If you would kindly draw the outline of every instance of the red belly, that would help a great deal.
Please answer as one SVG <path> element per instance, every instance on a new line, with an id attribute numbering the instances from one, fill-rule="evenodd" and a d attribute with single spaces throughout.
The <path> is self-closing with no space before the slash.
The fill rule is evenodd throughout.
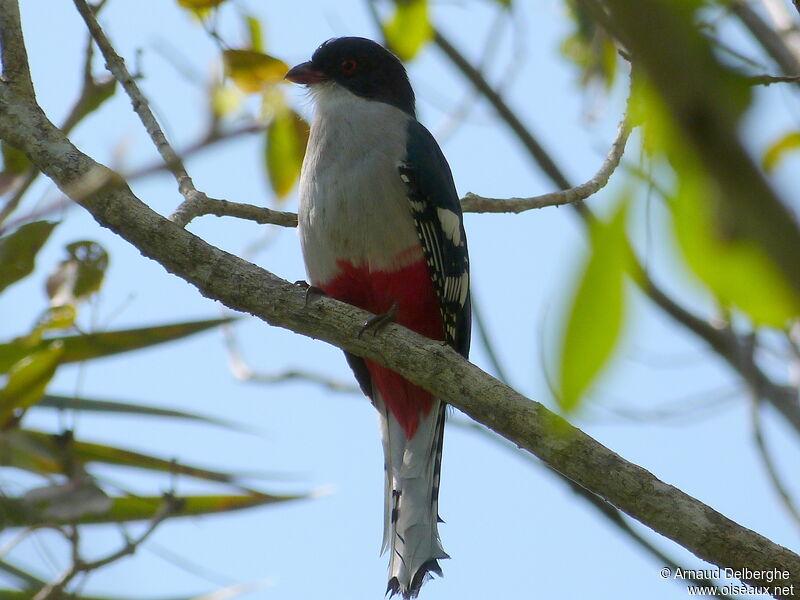
<path id="1" fill-rule="evenodd" d="M 329 296 L 376 314 L 386 313 L 396 302 L 398 308 L 396 322 L 429 338 L 443 340 L 444 332 L 440 310 L 434 287 L 425 260 L 420 260 L 395 271 L 370 271 L 367 266 L 356 266 L 344 261 L 336 261 L 341 272 L 329 281 L 318 285 Z M 419 422 L 420 415 L 427 415 L 431 407 L 432 397 L 430 393 L 406 380 L 399 375 L 369 360 L 365 360 L 374 384 L 389 409 L 404 429 L 408 438 L 412 438 Z"/>

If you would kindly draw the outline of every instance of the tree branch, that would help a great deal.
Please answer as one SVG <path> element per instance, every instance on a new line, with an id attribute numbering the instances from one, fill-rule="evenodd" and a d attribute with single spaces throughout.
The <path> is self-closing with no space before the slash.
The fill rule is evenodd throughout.
<path id="1" fill-rule="evenodd" d="M 26 48 L 22 36 L 17 36 L 12 33 L 21 30 L 19 8 L 16 0 L 0 0 L 0 56 L 3 68 L 0 83 L 9 85 L 15 92 L 32 99 L 35 95 L 30 73 Z"/>
<path id="2" fill-rule="evenodd" d="M 786 388 L 775 383 L 758 367 L 753 356 L 743 351 L 741 341 L 734 335 L 720 331 L 681 306 L 661 290 L 649 276 L 639 260 L 634 259 L 634 269 L 637 274 L 634 280 L 646 295 L 670 317 L 704 341 L 734 369 L 754 393 L 768 401 L 778 409 L 795 429 L 800 433 L 800 406 L 795 397 L 788 393 Z M 507 105 L 504 100 L 452 45 L 438 32 L 434 40 L 462 73 L 487 99 L 493 105 L 499 116 L 519 138 L 534 160 L 555 185 L 563 189 L 572 188 L 562 172 Z M 570 204 L 587 225 L 594 219 L 593 213 L 582 201 Z M 582 0 L 587 8 L 600 11 L 607 18 L 600 7 L 592 1 Z M 543 152 L 547 160 L 539 162 Z M 613 31 L 617 29 L 615 25 L 609 24 Z"/>
<path id="3" fill-rule="evenodd" d="M 800 62 L 791 49 L 787 46 L 782 38 L 767 24 L 761 18 L 744 0 L 737 0 L 731 4 L 731 10 L 781 69 L 785 75 L 790 76 L 800 73 Z"/>
<path id="4" fill-rule="evenodd" d="M 609 152 L 597 173 L 593 177 L 583 184 L 560 191 L 527 198 L 515 198 L 501 199 L 484 197 L 469 193 L 461 200 L 462 208 L 465 212 L 486 213 L 518 213 L 529 210 L 575 203 L 586 199 L 596 193 L 605 186 L 621 160 L 630 132 L 626 113 L 619 125 L 617 136 Z"/>
<path id="5" fill-rule="evenodd" d="M 140 118 L 148 134 L 164 160 L 166 165 L 177 181 L 180 192 L 186 199 L 170 218 L 184 227 L 189 221 L 187 215 L 191 213 L 193 202 L 203 203 L 207 198 L 204 193 L 197 190 L 180 157 L 171 146 L 152 112 L 146 99 L 125 65 L 124 61 L 115 50 L 100 26 L 92 9 L 85 0 L 74 0 L 75 5 L 106 61 L 106 66 L 125 90 L 131 100 L 133 109 Z"/>
<path id="6" fill-rule="evenodd" d="M 794 75 L 778 76 L 765 74 L 763 75 L 754 75 L 747 78 L 748 83 L 752 85 L 759 85 L 768 86 L 777 83 L 800 83 L 800 75 Z"/>
<path id="7" fill-rule="evenodd" d="M 368 313 L 324 296 L 306 306 L 305 291 L 250 263 L 214 247 L 156 213 L 138 199 L 117 175 L 90 159 L 71 144 L 30 99 L 15 93 L 8 85 L 0 84 L 0 137 L 20 149 L 67 194 L 91 213 L 100 224 L 111 229 L 168 270 L 196 286 L 203 295 L 220 301 L 234 310 L 250 313 L 271 324 L 327 342 L 392 369 L 537 456 L 564 475 L 711 563 L 727 567 L 755 570 L 781 569 L 792 573 L 786 583 L 800 585 L 800 556 L 741 526 L 683 492 L 663 482 L 644 469 L 625 460 L 539 404 L 524 397 L 471 364 L 446 345 L 425 338 L 398 325 L 390 325 L 377 337 L 357 335 Z M 21 35 L 19 31 L 3 33 Z"/>
<path id="8" fill-rule="evenodd" d="M 72 545 L 73 561 L 71 566 L 61 575 L 57 581 L 44 587 L 34 596 L 32 600 L 55 600 L 61 597 L 67 585 L 79 574 L 85 574 L 113 563 L 124 557 L 134 554 L 139 547 L 147 540 L 163 521 L 167 519 L 178 507 L 181 501 L 173 496 L 165 494 L 163 503 L 146 528 L 136 539 L 127 539 L 122 547 L 104 557 L 91 561 L 86 561 L 80 558 L 77 528 L 74 528 L 70 538 Z"/>

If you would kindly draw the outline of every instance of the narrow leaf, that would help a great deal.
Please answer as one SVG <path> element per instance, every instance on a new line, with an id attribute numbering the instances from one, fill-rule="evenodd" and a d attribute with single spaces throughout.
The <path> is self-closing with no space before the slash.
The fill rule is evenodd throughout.
<path id="1" fill-rule="evenodd" d="M 255 17 L 251 15 L 247 15 L 245 18 L 247 28 L 249 36 L 250 49 L 257 52 L 263 52 L 264 50 L 263 37 L 261 25 L 260 21 Z"/>
<path id="2" fill-rule="evenodd" d="M 261 92 L 266 85 L 281 82 L 289 69 L 287 64 L 276 58 L 258 51 L 242 49 L 230 49 L 223 51 L 223 59 L 226 75 L 231 78 L 238 87 L 246 93 L 252 93 Z"/>
<path id="3" fill-rule="evenodd" d="M 611 356 L 622 329 L 625 308 L 624 279 L 630 257 L 625 234 L 627 200 L 625 198 L 608 224 L 597 220 L 590 226 L 590 253 L 575 291 L 562 339 L 559 405 L 567 412 L 575 410 L 589 386 L 596 378 Z"/>
<path id="4" fill-rule="evenodd" d="M 136 521 L 150 520 L 158 513 L 164 502 L 163 496 L 138 497 L 111 497 L 108 509 L 102 513 L 86 513 L 75 519 L 63 519 L 46 515 L 37 510 L 35 505 L 25 499 L 2 496 L 0 500 L 0 512 L 3 516 L 3 526 L 8 527 L 26 527 L 44 524 L 60 524 L 64 523 L 93 524 L 120 523 Z M 198 516 L 231 512 L 261 506 L 308 498 L 308 495 L 277 495 L 255 493 L 249 494 L 219 495 L 202 495 L 179 497 L 179 504 L 171 516 L 176 517 Z"/>
<path id="5" fill-rule="evenodd" d="M 427 0 L 396 0 L 396 6 L 394 15 L 384 27 L 384 33 L 388 44 L 401 60 L 406 61 L 413 59 L 425 44 L 433 38 L 433 28 L 430 21 L 428 4 Z"/>
<path id="6" fill-rule="evenodd" d="M 0 437 L 0 466 L 12 466 L 43 474 L 65 473 L 65 460 L 82 465 L 97 463 L 136 468 L 164 473 L 185 475 L 201 479 L 223 483 L 236 483 L 237 478 L 235 475 L 179 463 L 130 450 L 102 444 L 79 441 L 68 437 L 29 430 L 14 430 L 4 432 Z"/>
<path id="7" fill-rule="evenodd" d="M 791 132 L 784 135 L 772 144 L 765 152 L 762 163 L 765 171 L 770 172 L 774 171 L 780 163 L 790 151 L 796 150 L 800 150 L 800 132 Z"/>
<path id="8" fill-rule="evenodd" d="M 47 386 L 54 374 L 64 353 L 64 344 L 56 340 L 41 350 L 31 353 L 13 366 L 9 372 L 5 387 L 0 390 L 0 424 L 6 424 L 13 418 L 16 411 L 26 409 L 34 404 L 42 397 Z"/>
<path id="9" fill-rule="evenodd" d="M 38 342 L 32 346 L 23 339 L 0 345 L 0 374 L 7 373 L 12 365 L 32 352 L 45 347 L 54 341 L 63 341 L 64 351 L 61 362 L 64 363 L 80 361 L 103 357 L 177 340 L 223 324 L 231 322 L 231 318 L 224 318 L 180 323 L 176 324 L 98 333 L 52 337 Z"/>
<path id="10" fill-rule="evenodd" d="M 0 600 L 31 600 L 40 589 L 36 588 L 25 591 L 5 590 L 0 589 Z M 126 598 L 110 597 L 105 596 L 101 597 L 95 596 L 87 596 L 70 593 L 69 596 L 69 600 L 130 600 Z"/>
<path id="11" fill-rule="evenodd" d="M 266 131 L 266 164 L 271 186 L 276 195 L 280 200 L 290 192 L 299 176 L 303 160 L 309 133 L 309 126 L 297 113 L 290 109 L 284 108 L 278 111 Z"/>
<path id="12" fill-rule="evenodd" d="M 64 410 L 77 410 L 83 412 L 92 412 L 96 413 L 175 418 L 185 420 L 189 420 L 224 427 L 241 431 L 247 430 L 246 427 L 228 421 L 187 412 L 125 402 L 53 395 L 45 395 L 34 407 L 38 409 L 42 408 Z"/>
<path id="13" fill-rule="evenodd" d="M 0 238 L 0 291 L 31 273 L 35 266 L 35 257 L 48 238 L 56 224 L 51 222 L 43 221 L 36 221 L 24 225 L 11 234 Z"/>
<path id="14" fill-rule="evenodd" d="M 117 80 L 110 76 L 100 81 L 92 83 L 88 93 L 81 97 L 80 102 L 75 108 L 72 116 L 75 122 L 79 122 L 102 106 L 105 102 L 113 96 L 116 90 L 116 86 Z"/>

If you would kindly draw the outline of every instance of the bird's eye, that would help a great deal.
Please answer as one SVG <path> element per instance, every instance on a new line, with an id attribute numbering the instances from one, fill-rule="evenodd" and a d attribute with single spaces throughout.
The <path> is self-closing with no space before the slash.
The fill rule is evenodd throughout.
<path id="1" fill-rule="evenodd" d="M 343 59 L 340 64 L 340 69 L 342 73 L 347 74 L 351 74 L 356 71 L 357 66 L 357 62 L 353 59 Z"/>

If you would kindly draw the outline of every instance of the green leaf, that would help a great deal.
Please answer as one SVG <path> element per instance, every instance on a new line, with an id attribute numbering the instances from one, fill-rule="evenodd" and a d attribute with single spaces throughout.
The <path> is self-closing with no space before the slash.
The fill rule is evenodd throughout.
<path id="1" fill-rule="evenodd" d="M 239 88 L 246 93 L 252 93 L 261 92 L 268 85 L 282 82 L 284 75 L 290 70 L 286 63 L 276 58 L 258 51 L 242 49 L 229 49 L 222 52 L 226 76 L 230 77 Z"/>
<path id="2" fill-rule="evenodd" d="M 35 257 L 48 238 L 57 223 L 45 221 L 35 221 L 22 226 L 14 232 L 0 238 L 0 291 L 31 273 L 35 266 Z"/>
<path id="3" fill-rule="evenodd" d="M 26 340 L 18 340 L 0 345 L 0 374 L 6 373 L 13 364 L 32 352 L 45 347 L 54 341 L 61 341 L 64 345 L 64 353 L 61 362 L 66 363 L 93 359 L 139 349 L 176 340 L 232 321 L 232 318 L 224 318 L 180 323 L 176 324 L 107 332 L 53 337 L 31 344 Z"/>
<path id="4" fill-rule="evenodd" d="M 53 518 L 38 511 L 35 505 L 25 499 L 2 496 L 0 500 L 0 513 L 3 517 L 2 524 L 6 527 L 27 527 L 45 524 L 64 524 L 68 523 L 87 524 L 121 523 L 153 519 L 163 505 L 164 500 L 161 496 L 141 497 L 115 497 L 110 499 L 109 507 L 104 513 L 87 513 L 75 519 L 65 519 Z M 254 492 L 249 494 L 219 495 L 202 495 L 179 497 L 179 503 L 170 518 L 226 513 L 261 506 L 308 498 L 308 495 L 273 495 Z"/>
<path id="5" fill-rule="evenodd" d="M 21 430 L 8 430 L 0 434 L 0 466 L 11 466 L 42 474 L 58 474 L 67 472 L 67 463 L 83 465 L 94 463 L 136 468 L 164 473 L 187 475 L 195 478 L 224 483 L 236 483 L 237 479 L 235 475 L 188 465 L 113 446 L 75 440 L 69 436 L 49 434 L 37 431 L 20 429 Z"/>
<path id="6" fill-rule="evenodd" d="M 791 132 L 786 134 L 771 144 L 764 154 L 762 161 L 763 168 L 768 172 L 774 171 L 778 165 L 785 157 L 788 152 L 800 149 L 800 131 L 796 132 Z"/>
<path id="7" fill-rule="evenodd" d="M 9 371 L 5 387 L 0 390 L 0 425 L 6 425 L 15 415 L 15 411 L 24 410 L 36 403 L 43 395 L 59 364 L 64 352 L 64 344 L 56 340 L 41 350 L 31 353 L 14 365 Z"/>
<path id="8" fill-rule="evenodd" d="M 0 600 L 31 600 L 35 595 L 39 588 L 25 591 L 4 590 L 0 589 Z M 70 593 L 69 596 L 69 600 L 129 600 L 115 597 L 114 598 L 105 596 L 103 597 L 78 595 Z"/>
<path id="9" fill-rule="evenodd" d="M 89 92 L 80 98 L 80 102 L 75 108 L 72 115 L 74 122 L 77 123 L 99 108 L 109 99 L 115 94 L 117 80 L 110 76 L 99 81 L 94 81 L 90 83 Z"/>
<path id="10" fill-rule="evenodd" d="M 56 409 L 61 410 L 75 410 L 86 412 L 174 418 L 199 422 L 243 431 L 248 429 L 243 426 L 227 421 L 186 412 L 138 404 L 115 401 L 53 395 L 44 395 L 34 408 Z"/>
<path id="11" fill-rule="evenodd" d="M 266 131 L 266 145 L 265 154 L 267 171 L 272 189 L 279 199 L 284 198 L 292 189 L 299 176 L 304 156 L 309 133 L 309 126 L 297 113 L 290 109 L 284 108 L 277 111 L 275 116 Z"/>
<path id="12" fill-rule="evenodd" d="M 19 175 L 27 171 L 31 164 L 27 156 L 21 151 L 13 147 L 3 140 L 0 140 L 0 151 L 3 161 L 3 172 L 12 175 Z"/>
<path id="13" fill-rule="evenodd" d="M 590 252 L 573 296 L 562 339 L 558 403 L 565 412 L 576 410 L 590 385 L 596 378 L 611 356 L 621 332 L 625 311 L 624 276 L 629 269 L 630 253 L 625 232 L 628 200 L 626 196 L 608 223 L 596 220 L 590 225 Z"/>
<path id="14" fill-rule="evenodd" d="M 250 49 L 259 52 L 263 53 L 264 49 L 262 29 L 260 21 L 255 17 L 251 15 L 247 15 L 245 19 L 248 32 Z"/>
<path id="15" fill-rule="evenodd" d="M 395 12 L 391 19 L 384 26 L 384 34 L 390 47 L 401 60 L 406 61 L 413 59 L 425 44 L 433 38 L 433 28 L 430 21 L 428 4 L 427 0 L 396 0 Z"/>
<path id="16" fill-rule="evenodd" d="M 681 166 L 678 189 L 670 204 L 676 238 L 687 264 L 724 306 L 739 308 L 757 324 L 780 328 L 800 315 L 800 299 L 782 273 L 760 245 L 749 237 L 725 235 L 725 231 L 735 230 L 735 223 L 727 227 L 719 220 L 736 216 L 724 213 L 725 201 L 697 168 L 688 161 Z"/>

